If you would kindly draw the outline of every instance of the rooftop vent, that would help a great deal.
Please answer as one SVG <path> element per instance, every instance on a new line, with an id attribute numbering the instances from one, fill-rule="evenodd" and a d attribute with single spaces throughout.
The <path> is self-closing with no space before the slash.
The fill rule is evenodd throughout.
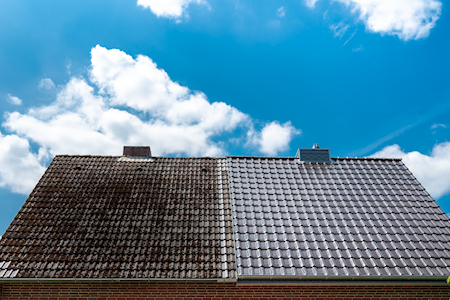
<path id="1" fill-rule="evenodd" d="M 150 157 L 151 155 L 151 151 L 149 146 L 124 146 L 123 151 L 123 155 L 126 156 L 143 156 Z"/>
<path id="2" fill-rule="evenodd" d="M 315 144 L 312 149 L 305 148 L 301 149 L 303 148 L 298 149 L 298 150 L 296 154 L 296 158 L 299 158 L 301 162 L 322 163 L 331 163 L 330 149 L 321 149 L 318 144 Z"/>

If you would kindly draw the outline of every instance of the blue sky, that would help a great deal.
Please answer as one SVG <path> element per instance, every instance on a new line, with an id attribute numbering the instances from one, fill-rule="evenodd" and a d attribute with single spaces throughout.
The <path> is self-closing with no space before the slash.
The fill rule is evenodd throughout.
<path id="1" fill-rule="evenodd" d="M 207 0 L 33 1 L 0 1 L 0 108 L 2 112 L 0 144 L 0 233 L 4 232 L 55 154 L 87 154 L 120 155 L 123 145 L 150 145 L 155 155 L 178 156 L 271 155 L 294 156 L 297 148 L 310 147 L 315 143 L 331 149 L 332 156 L 371 156 L 400 157 L 446 212 L 450 213 L 450 45 L 450 15 L 446 4 L 438 0 L 369 0 L 221 1 Z"/>

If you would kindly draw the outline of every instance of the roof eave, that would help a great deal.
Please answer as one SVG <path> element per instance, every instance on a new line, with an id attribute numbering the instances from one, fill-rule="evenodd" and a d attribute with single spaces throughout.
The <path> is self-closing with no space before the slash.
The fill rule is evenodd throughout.
<path id="1" fill-rule="evenodd" d="M 92 282 L 99 283 L 124 282 L 171 282 L 175 283 L 180 282 L 203 283 L 220 282 L 236 283 L 237 279 L 235 278 L 201 278 L 197 279 L 187 278 L 0 278 L 0 283 L 9 282 L 57 282 L 61 283 L 65 282 L 94 283 Z"/>
<path id="2" fill-rule="evenodd" d="M 287 276 L 285 275 L 273 276 L 242 275 L 238 277 L 238 284 L 290 284 L 313 285 L 340 285 L 344 284 L 355 285 L 405 285 L 403 284 L 412 285 L 447 285 L 447 276 Z"/>

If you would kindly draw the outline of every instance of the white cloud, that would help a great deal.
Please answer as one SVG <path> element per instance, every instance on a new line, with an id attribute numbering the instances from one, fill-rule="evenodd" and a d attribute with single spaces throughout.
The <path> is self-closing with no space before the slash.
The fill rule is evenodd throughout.
<path id="1" fill-rule="evenodd" d="M 71 75 L 71 70 L 72 64 L 70 60 L 66 65 L 66 69 L 68 74 Z"/>
<path id="2" fill-rule="evenodd" d="M 91 51 L 90 83 L 82 78 L 72 77 L 66 85 L 61 86 L 54 102 L 48 105 L 30 109 L 26 114 L 15 112 L 7 114 L 3 126 L 15 134 L 38 144 L 42 151 L 47 151 L 51 154 L 102 154 L 117 155 L 121 154 L 123 145 L 149 145 L 155 155 L 215 156 L 224 154 L 225 141 L 220 141 L 220 137 L 237 129 L 251 132 L 250 138 L 258 137 L 258 143 L 246 143 L 258 147 L 261 152 L 274 154 L 287 148 L 295 129 L 289 122 L 281 125 L 273 121 L 259 133 L 253 130 L 253 122 L 250 116 L 223 102 L 209 102 L 205 94 L 180 85 L 174 81 L 148 57 L 140 55 L 134 59 L 122 51 L 115 49 L 109 50 L 96 45 Z"/>
<path id="3" fill-rule="evenodd" d="M 354 13 L 358 14 L 359 19 L 365 24 L 367 30 L 371 32 L 390 35 L 397 35 L 400 39 L 405 40 L 418 39 L 427 37 L 439 18 L 441 11 L 442 3 L 437 0 L 334 0 L 345 4 L 351 8 Z"/>
<path id="4" fill-rule="evenodd" d="M 35 155 L 30 152 L 30 146 L 28 141 L 15 135 L 7 135 L 5 136 L 0 133 L 0 187 L 9 187 L 14 193 L 29 194 L 43 173 L 45 169 L 41 164 L 42 159 L 45 153 L 41 151 L 41 155 Z"/>
<path id="5" fill-rule="evenodd" d="M 372 155 L 374 157 L 394 157 L 401 158 L 405 164 L 411 171 L 418 180 L 435 199 L 439 198 L 450 193 L 450 142 L 443 142 L 445 143 L 436 144 L 433 148 L 431 155 L 425 155 L 415 151 L 406 153 L 397 145 L 391 145 Z"/>
<path id="6" fill-rule="evenodd" d="M 121 51 L 116 49 L 110 50 L 97 46 L 91 51 L 92 59 L 91 81 L 96 83 L 103 95 L 108 95 L 112 104 L 127 106 L 137 110 L 150 113 L 154 117 L 158 118 L 168 124 L 179 126 L 195 126 L 200 129 L 211 134 L 232 130 L 239 124 L 247 119 L 246 115 L 234 108 L 222 102 L 211 103 L 207 100 L 206 95 L 200 92 L 193 92 L 171 80 L 165 71 L 157 68 L 156 64 L 148 57 L 140 55 L 135 59 Z"/>
<path id="7" fill-rule="evenodd" d="M 304 3 L 310 8 L 314 8 L 316 3 L 318 0 L 304 0 Z"/>
<path id="8" fill-rule="evenodd" d="M 162 17 L 173 18 L 178 19 L 182 17 L 189 4 L 193 3 L 202 4 L 207 4 L 206 0 L 138 0 L 137 5 L 150 9 L 157 17 Z"/>
<path id="9" fill-rule="evenodd" d="M 355 52 L 363 51 L 364 49 L 362 45 L 360 45 L 360 46 L 356 48 L 352 48 L 352 51 Z"/>
<path id="10" fill-rule="evenodd" d="M 16 105 L 20 105 L 22 104 L 22 100 L 19 98 L 15 96 L 10 95 L 12 94 L 7 94 L 7 101 L 11 104 Z"/>
<path id="11" fill-rule="evenodd" d="M 278 8 L 277 12 L 277 16 L 281 18 L 285 16 L 286 12 L 285 8 L 282 6 L 279 8 Z"/>
<path id="12" fill-rule="evenodd" d="M 266 124 L 260 133 L 250 130 L 248 133 L 248 142 L 252 144 L 257 145 L 262 153 L 269 155 L 276 155 L 278 152 L 286 150 L 289 148 L 289 144 L 294 135 L 300 134 L 301 132 L 293 127 L 289 121 L 281 125 L 278 121 L 273 121 L 272 123 Z"/>
<path id="13" fill-rule="evenodd" d="M 344 42 L 343 46 L 345 46 L 355 35 L 357 31 L 356 29 L 349 38 Z"/>
<path id="14" fill-rule="evenodd" d="M 429 34 L 431 29 L 435 27 L 437 21 L 441 15 L 442 2 L 438 0 L 331 0 L 342 3 L 351 9 L 353 13 L 357 15 L 359 20 L 363 22 L 367 30 L 371 32 L 389 35 L 395 35 L 405 41 L 416 39 L 426 38 Z M 315 8 L 315 3 L 319 0 L 304 0 L 305 4 L 310 8 Z M 324 14 L 324 20 L 327 14 L 328 9 Z"/>
<path id="15" fill-rule="evenodd" d="M 346 32 L 350 27 L 350 26 L 341 21 L 342 22 L 340 22 L 336 24 L 331 25 L 330 28 L 334 33 L 334 37 L 338 37 L 341 38 Z"/>
<path id="16" fill-rule="evenodd" d="M 445 129 L 449 126 L 446 124 L 433 124 L 431 127 L 431 129 L 443 128 Z"/>
<path id="17" fill-rule="evenodd" d="M 55 88 L 55 84 L 53 82 L 50 78 L 45 78 L 41 79 L 38 85 L 39 88 L 45 90 L 53 90 Z"/>

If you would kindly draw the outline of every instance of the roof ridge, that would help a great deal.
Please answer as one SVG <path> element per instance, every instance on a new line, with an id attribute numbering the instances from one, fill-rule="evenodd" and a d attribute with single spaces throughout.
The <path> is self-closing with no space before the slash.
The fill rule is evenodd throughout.
<path id="1" fill-rule="evenodd" d="M 401 158 L 388 158 L 370 157 L 331 157 L 332 159 L 337 160 L 381 160 L 396 161 L 400 161 L 403 159 Z"/>
<path id="2" fill-rule="evenodd" d="M 228 155 L 224 157 L 212 157 L 208 156 L 192 157 L 185 157 L 163 156 L 153 156 L 150 158 L 164 158 L 185 159 L 214 159 L 237 158 L 247 158 L 270 159 L 286 159 L 293 160 L 298 158 L 293 157 L 273 156 L 259 156 L 237 155 Z M 331 157 L 331 159 L 336 160 L 363 160 L 384 161 L 401 161 L 403 158 L 394 158 L 364 157 Z M 100 157 L 104 158 L 107 157 L 116 158 L 125 157 L 122 155 L 76 155 L 62 154 L 58 154 L 54 157 L 93 157 L 91 158 Z"/>
<path id="3" fill-rule="evenodd" d="M 379 160 L 384 161 L 382 160 L 393 161 L 400 161 L 403 159 L 399 158 L 387 158 L 367 157 L 331 157 L 331 159 L 338 160 Z M 226 156 L 226 158 L 248 158 L 269 159 L 289 159 L 293 160 L 299 158 L 293 157 L 284 157 L 264 156 L 249 156 L 241 155 L 243 156 L 233 155 L 228 155 L 230 156 Z"/>
<path id="4" fill-rule="evenodd" d="M 267 159 L 296 159 L 295 157 L 291 157 L 273 156 L 255 156 L 237 155 L 229 155 L 225 157 L 228 158 L 250 158 Z"/>
<path id="5" fill-rule="evenodd" d="M 78 155 L 62 154 L 58 154 L 54 156 L 57 157 L 94 157 L 92 158 L 99 157 L 103 158 L 107 157 L 114 158 L 127 157 L 131 157 L 133 156 L 115 155 Z M 224 159 L 227 157 L 212 157 L 208 156 L 192 157 L 183 157 L 165 156 L 152 156 L 149 158 L 165 158 L 184 159 Z M 141 157 L 143 156 L 139 156 L 137 157 Z"/>

